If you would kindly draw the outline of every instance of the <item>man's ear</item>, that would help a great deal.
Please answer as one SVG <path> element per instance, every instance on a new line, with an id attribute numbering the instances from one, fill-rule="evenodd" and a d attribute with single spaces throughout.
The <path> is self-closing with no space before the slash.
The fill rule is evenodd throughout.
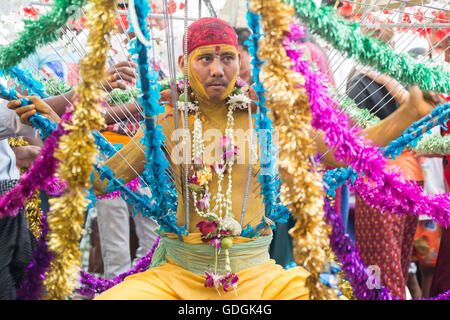
<path id="1" fill-rule="evenodd" d="M 184 55 L 180 55 L 178 58 L 178 61 L 179 67 L 182 73 L 184 74 Z"/>

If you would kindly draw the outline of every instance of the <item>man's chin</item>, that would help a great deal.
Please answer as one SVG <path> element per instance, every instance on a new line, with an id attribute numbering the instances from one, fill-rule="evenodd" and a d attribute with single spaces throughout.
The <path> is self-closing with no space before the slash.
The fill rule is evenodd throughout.
<path id="1" fill-rule="evenodd" d="M 222 90 L 209 90 L 207 91 L 209 99 L 213 101 L 219 101 L 227 99 L 224 97 L 225 93 L 225 88 Z"/>

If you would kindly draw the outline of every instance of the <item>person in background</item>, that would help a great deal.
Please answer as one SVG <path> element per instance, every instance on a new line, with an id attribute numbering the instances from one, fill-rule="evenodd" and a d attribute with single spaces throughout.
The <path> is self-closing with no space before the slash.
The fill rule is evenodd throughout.
<path id="1" fill-rule="evenodd" d="M 394 297 L 402 299 L 406 298 L 406 286 L 413 245 L 413 240 L 419 219 L 415 216 L 409 216 L 388 212 L 382 212 L 367 205 L 357 193 L 355 199 L 355 238 L 360 255 L 366 265 L 377 265 L 380 269 L 381 283 L 392 292 Z M 409 94 L 407 90 L 395 80 L 386 75 L 362 68 L 355 68 L 349 75 L 347 90 L 348 97 L 355 101 L 359 108 L 366 109 L 377 116 L 382 120 L 387 119 L 408 99 Z M 399 168 L 404 175 L 405 179 L 414 181 L 423 186 L 424 179 L 421 166 L 418 160 L 411 151 L 406 150 L 394 160 L 389 160 L 390 165 Z M 376 30 L 362 29 L 366 33 L 376 38 L 394 48 L 394 31 L 389 28 L 381 28 Z"/>
<path id="2" fill-rule="evenodd" d="M 430 289 L 430 296 L 436 296 L 449 290 L 450 290 L 450 227 L 442 228 L 442 233 L 439 246 L 439 250 L 437 260 L 434 269 L 432 281 Z M 443 33 L 440 37 L 437 31 L 430 34 L 430 46 L 433 48 L 432 53 L 433 60 L 442 61 L 442 64 L 448 67 L 448 63 L 450 63 L 450 33 Z M 450 167 L 449 165 L 450 155 L 445 155 L 443 158 L 443 165 L 445 182 L 446 192 L 450 192 Z M 447 22 L 450 21 L 450 13 L 446 11 L 446 16 Z M 442 132 L 443 135 L 450 134 L 450 128 Z M 450 101 L 449 96 L 442 96 L 443 100 Z"/>
<path id="3" fill-rule="evenodd" d="M 241 66 L 239 74 L 239 78 L 244 81 L 250 86 L 253 84 L 252 74 L 251 55 L 248 51 L 248 46 L 245 41 L 249 41 L 249 36 L 251 35 L 251 31 L 247 28 L 233 28 L 238 36 L 238 51 L 241 57 Z"/>
<path id="4" fill-rule="evenodd" d="M 34 238 L 32 234 L 29 230 L 23 209 L 20 209 L 17 215 L 13 216 L 0 218 L 0 300 L 12 300 L 16 299 L 16 292 L 24 278 L 26 268 L 31 260 L 31 256 L 34 244 Z M 34 146 L 11 148 L 8 142 L 8 138 L 13 137 L 25 136 L 35 138 L 38 136 L 38 132 L 29 126 L 22 124 L 15 112 L 6 108 L 7 101 L 0 97 L 0 196 L 14 188 L 20 177 L 20 173 L 16 165 L 27 167 L 39 154 L 40 148 Z"/>

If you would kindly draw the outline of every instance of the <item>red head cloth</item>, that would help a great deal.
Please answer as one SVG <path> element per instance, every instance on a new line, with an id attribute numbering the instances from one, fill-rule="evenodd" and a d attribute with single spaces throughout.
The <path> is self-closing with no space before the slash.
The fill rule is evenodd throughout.
<path id="1" fill-rule="evenodd" d="M 233 28 L 228 23 L 221 19 L 212 17 L 206 17 L 197 20 L 188 27 L 188 49 L 187 51 L 188 55 L 195 49 L 202 46 L 218 44 L 226 44 L 231 45 L 238 49 L 238 42 L 237 35 Z M 184 51 L 184 36 L 183 38 L 183 53 Z"/>

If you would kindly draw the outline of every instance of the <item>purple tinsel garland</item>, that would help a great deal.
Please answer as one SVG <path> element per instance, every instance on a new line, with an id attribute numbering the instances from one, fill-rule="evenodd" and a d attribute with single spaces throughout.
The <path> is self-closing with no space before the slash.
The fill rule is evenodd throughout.
<path id="1" fill-rule="evenodd" d="M 22 176 L 15 187 L 0 198 L 0 218 L 17 215 L 19 209 L 23 207 L 25 199 L 29 199 L 35 190 L 48 189 L 51 191 L 55 191 L 54 187 L 55 183 L 59 186 L 61 182 L 54 182 L 57 181 L 53 178 L 59 162 L 54 156 L 54 152 L 58 145 L 59 138 L 66 133 L 61 124 L 68 121 L 71 116 L 71 112 L 66 112 L 62 117 L 61 122 L 48 138 L 47 138 L 39 156 L 32 164 L 28 171 Z"/>
<path id="2" fill-rule="evenodd" d="M 158 237 L 155 243 L 150 251 L 142 258 L 137 262 L 134 268 L 111 279 L 104 279 L 87 273 L 81 270 L 80 279 L 81 287 L 75 290 L 80 294 L 85 296 L 92 297 L 105 291 L 122 282 L 128 276 L 146 271 L 150 266 L 152 262 L 152 258 L 155 251 L 160 241 L 160 237 Z"/>
<path id="3" fill-rule="evenodd" d="M 379 192 L 389 192 L 383 188 L 383 184 L 378 185 L 378 198 L 372 196 L 372 203 L 387 208 L 389 201 L 400 203 L 397 199 L 409 186 L 410 198 L 413 197 L 414 201 L 422 201 L 421 205 L 424 206 L 429 199 L 422 195 L 418 196 L 421 192 L 416 184 L 407 183 L 399 178 L 398 174 L 382 172 L 386 162 L 382 157 L 378 148 L 365 146 L 367 141 L 359 136 L 360 130 L 348 127 L 349 121 L 347 116 L 338 114 L 337 110 L 327 106 L 335 106 L 336 102 L 332 100 L 328 93 L 328 89 L 324 84 L 328 82 L 323 75 L 312 70 L 310 62 L 301 60 L 302 53 L 300 49 L 291 49 L 290 45 L 303 36 L 305 30 L 302 26 L 291 24 L 291 31 L 286 40 L 285 46 L 288 56 L 293 60 L 296 72 L 301 72 L 305 77 L 305 87 L 309 95 L 311 108 L 313 115 L 313 126 L 326 132 L 326 141 L 330 145 L 337 147 L 336 158 L 341 161 L 347 159 L 355 159 L 351 164 L 354 169 L 358 168 L 361 173 L 366 171 L 366 175 L 377 182 L 388 181 L 392 187 L 400 184 L 402 188 L 389 197 Z M 330 206 L 328 200 L 325 198 L 325 218 L 328 224 L 332 226 L 332 232 L 330 236 L 330 245 L 339 261 L 353 289 L 353 293 L 356 298 L 363 300 L 391 300 L 395 299 L 385 287 L 378 289 L 370 289 L 367 285 L 369 276 L 356 248 L 349 235 L 345 234 L 341 216 Z M 363 183 L 360 178 L 361 189 L 357 188 L 359 192 L 365 192 L 370 195 L 374 193 L 370 188 L 376 187 Z M 440 206 L 446 204 L 439 203 L 436 208 L 434 218 L 448 223 L 446 216 L 438 214 Z M 429 300 L 450 300 L 450 291 L 449 291 Z M 397 206 L 397 212 L 404 212 L 405 208 L 399 209 Z M 388 198 L 387 202 L 384 198 Z"/>
<path id="4" fill-rule="evenodd" d="M 378 289 L 369 289 L 368 284 L 369 276 L 366 272 L 366 267 L 359 255 L 358 250 L 349 235 L 345 233 L 341 216 L 330 204 L 327 198 L 324 199 L 325 207 L 325 217 L 327 224 L 332 225 L 332 231 L 330 235 L 330 246 L 341 264 L 342 269 L 351 285 L 353 290 L 353 295 L 360 300 L 397 300 L 388 290 L 388 289 L 382 286 Z M 419 300 L 450 300 L 450 290 L 435 297 Z"/>
<path id="5" fill-rule="evenodd" d="M 292 23 L 291 30 L 285 41 L 286 52 L 294 64 L 294 70 L 303 74 L 305 78 L 305 88 L 309 97 L 309 101 L 313 117 L 311 126 L 325 132 L 324 142 L 331 148 L 336 148 L 334 156 L 337 160 L 345 163 L 361 174 L 364 173 L 364 178 L 356 179 L 355 188 L 359 194 L 369 206 L 377 208 L 382 211 L 416 215 L 425 214 L 431 217 L 442 226 L 446 227 L 450 225 L 450 198 L 448 194 L 431 195 L 423 194 L 421 189 L 416 183 L 404 180 L 398 171 L 387 172 L 386 168 L 387 162 L 379 148 L 375 146 L 371 146 L 371 142 L 362 136 L 361 129 L 354 127 L 350 127 L 349 117 L 334 107 L 338 104 L 329 94 L 327 85 L 328 81 L 324 75 L 312 69 L 310 61 L 302 60 L 302 51 L 298 46 L 297 40 L 304 32 L 304 27 Z"/>
<path id="6" fill-rule="evenodd" d="M 16 291 L 17 295 L 16 300 L 39 300 L 43 285 L 43 281 L 45 278 L 45 274 L 54 255 L 48 250 L 48 244 L 46 238 L 48 231 L 48 225 L 47 218 L 44 214 L 41 219 L 41 234 L 38 240 L 38 243 L 32 254 L 32 260 L 25 272 L 25 278 L 21 285 Z"/>

